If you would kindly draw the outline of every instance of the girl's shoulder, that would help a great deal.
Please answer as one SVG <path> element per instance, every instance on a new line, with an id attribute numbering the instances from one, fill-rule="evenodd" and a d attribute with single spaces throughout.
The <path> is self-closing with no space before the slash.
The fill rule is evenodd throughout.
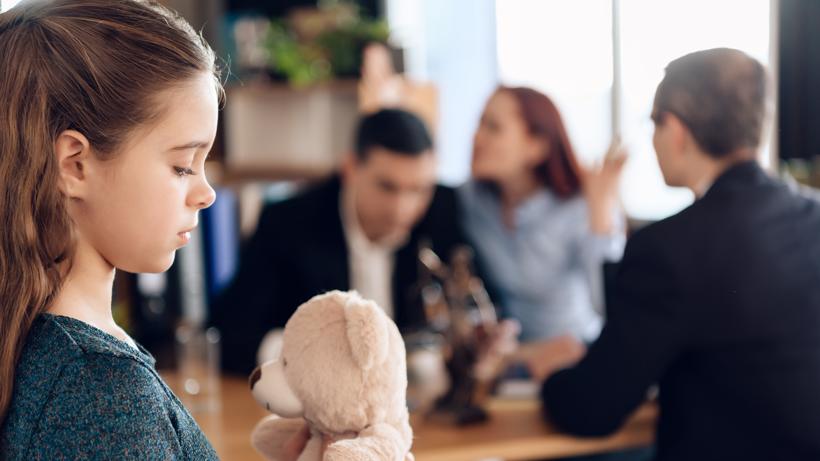
<path id="1" fill-rule="evenodd" d="M 81 457 L 105 453 L 115 458 L 124 453 L 139 453 L 146 456 L 159 454 L 159 458 L 177 457 L 182 450 L 176 424 L 184 420 L 191 430 L 199 431 L 157 374 L 151 356 L 81 321 L 65 317 L 45 315 L 37 319 L 27 339 L 27 343 L 17 369 L 14 395 L 0 444 L 0 453 L 11 459 L 24 459 L 34 451 L 41 454 Z M 206 454 L 212 452 L 204 438 L 200 444 Z M 106 441 L 95 440 L 103 433 Z"/>
<path id="2" fill-rule="evenodd" d="M 54 376 L 65 376 L 69 367 L 76 369 L 101 365 L 116 368 L 132 369 L 132 371 L 143 369 L 153 376 L 155 359 L 141 347 L 135 348 L 127 343 L 80 320 L 69 317 L 47 314 L 42 314 L 35 321 L 27 337 L 25 346 L 17 368 L 20 376 L 30 375 L 42 381 Z"/>
<path id="3" fill-rule="evenodd" d="M 10 416 L 17 410 L 22 410 L 24 415 L 32 415 L 50 405 L 69 405 L 73 402 L 92 400 L 97 396 L 107 398 L 127 395 L 153 393 L 160 399 L 167 397 L 154 368 L 154 359 L 143 349 L 138 350 L 108 334 L 79 320 L 67 317 L 44 314 L 36 319 L 26 339 L 26 344 L 16 370 L 15 389 Z"/>

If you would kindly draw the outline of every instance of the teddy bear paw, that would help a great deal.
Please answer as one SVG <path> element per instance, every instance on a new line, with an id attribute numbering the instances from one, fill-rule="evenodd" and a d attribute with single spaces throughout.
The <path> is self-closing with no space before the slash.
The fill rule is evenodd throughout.
<path id="1" fill-rule="evenodd" d="M 397 457 L 393 450 L 386 447 L 373 446 L 368 444 L 358 444 L 351 440 L 349 441 L 338 442 L 330 445 L 326 450 L 323 459 L 325 461 L 404 461 L 404 456 Z"/>

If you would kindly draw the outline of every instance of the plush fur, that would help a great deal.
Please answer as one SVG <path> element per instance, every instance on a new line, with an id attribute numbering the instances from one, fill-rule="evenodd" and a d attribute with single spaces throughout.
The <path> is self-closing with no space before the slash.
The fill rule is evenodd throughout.
<path id="1" fill-rule="evenodd" d="M 406 403 L 407 382 L 404 344 L 396 326 L 374 302 L 363 299 L 357 293 L 334 291 L 315 297 L 298 308 L 285 327 L 283 338 L 282 355 L 279 361 L 264 364 L 252 377 L 253 395 L 269 410 L 285 418 L 268 417 L 258 424 L 252 436 L 253 445 L 269 460 L 281 460 L 282 447 L 304 424 L 301 419 L 286 419 L 300 417 L 309 422 L 312 437 L 298 461 L 318 461 L 321 435 L 332 440 L 322 459 L 330 461 L 402 461 L 413 458 L 409 451 L 413 440 Z"/>

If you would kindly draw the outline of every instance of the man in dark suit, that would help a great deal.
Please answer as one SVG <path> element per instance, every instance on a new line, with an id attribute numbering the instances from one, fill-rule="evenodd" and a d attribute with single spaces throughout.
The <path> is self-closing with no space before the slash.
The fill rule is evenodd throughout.
<path id="1" fill-rule="evenodd" d="M 449 258 L 451 251 L 465 241 L 458 222 L 454 190 L 436 185 L 436 161 L 429 133 L 421 120 L 408 112 L 389 109 L 364 117 L 357 131 L 355 154 L 345 160 L 339 175 L 289 200 L 268 205 L 262 211 L 257 230 L 244 249 L 237 275 L 216 304 L 211 322 L 222 331 L 223 367 L 228 371 L 249 373 L 258 361 L 275 355 L 277 329 L 281 329 L 298 306 L 313 296 L 332 289 L 355 289 L 384 308 L 402 330 L 425 325 L 425 317 L 416 289 L 419 273 L 418 252 L 420 244 L 428 244 L 443 258 Z"/>
<path id="2" fill-rule="evenodd" d="M 656 457 L 660 460 L 820 460 L 820 205 L 767 175 L 755 161 L 767 112 L 767 80 L 763 66 L 737 50 L 715 49 L 689 54 L 670 63 L 656 94 L 652 118 L 655 123 L 654 146 L 666 183 L 690 188 L 696 196 L 695 203 L 678 214 L 640 230 L 629 241 L 616 278 L 612 305 L 608 306 L 608 319 L 600 337 L 577 366 L 553 374 L 542 387 L 546 416 L 564 430 L 581 435 L 601 435 L 613 432 L 646 397 L 649 386 L 658 383 L 660 412 Z"/>

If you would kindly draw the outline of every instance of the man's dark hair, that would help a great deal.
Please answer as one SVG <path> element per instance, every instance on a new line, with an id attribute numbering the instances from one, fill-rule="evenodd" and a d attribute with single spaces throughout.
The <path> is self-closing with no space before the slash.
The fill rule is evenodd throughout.
<path id="1" fill-rule="evenodd" d="M 670 113 L 678 117 L 689 130 L 703 151 L 715 158 L 721 158 L 743 148 L 756 149 L 760 144 L 767 113 L 768 82 L 765 69 L 757 60 L 740 51 L 727 48 L 718 48 L 690 53 L 671 62 L 666 68 L 665 77 L 657 89 L 652 117 L 656 124 L 662 123 L 665 114 Z"/>
<path id="2" fill-rule="evenodd" d="M 433 145 L 429 131 L 422 120 L 412 113 L 397 109 L 383 109 L 377 112 L 364 116 L 360 121 L 356 135 L 356 156 L 361 162 L 368 158 L 370 151 L 373 147 L 381 147 L 397 153 L 412 156 L 421 154 L 431 149 Z"/>

